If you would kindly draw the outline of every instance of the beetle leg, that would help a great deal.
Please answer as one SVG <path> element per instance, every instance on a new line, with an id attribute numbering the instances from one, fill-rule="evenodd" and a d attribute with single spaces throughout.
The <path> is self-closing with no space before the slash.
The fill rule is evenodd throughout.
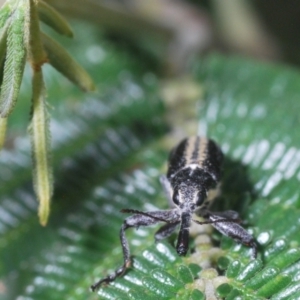
<path id="1" fill-rule="evenodd" d="M 180 221 L 179 221 L 172 223 L 168 223 L 162 226 L 155 234 L 155 240 L 158 241 L 159 241 L 168 237 L 173 233 L 178 225 L 179 225 Z"/>
<path id="2" fill-rule="evenodd" d="M 178 212 L 177 214 L 177 209 L 166 210 L 154 211 L 147 212 L 131 209 L 122 209 L 121 212 L 126 213 L 131 213 L 135 214 L 129 218 L 133 218 L 139 216 L 143 216 L 147 218 L 162 222 L 171 223 L 175 222 L 179 217 Z M 144 226 L 148 226 L 153 224 L 151 223 L 152 224 L 142 225 Z"/>
<path id="3" fill-rule="evenodd" d="M 178 213 L 174 210 L 157 211 L 149 212 L 143 212 L 132 210 L 124 210 L 124 212 L 134 212 L 134 215 L 130 216 L 131 217 L 126 218 L 120 230 L 120 238 L 123 254 L 123 261 L 124 261 L 122 266 L 115 270 L 115 272 L 100 280 L 91 286 L 92 291 L 94 291 L 100 287 L 104 283 L 109 283 L 115 280 L 118 276 L 122 275 L 131 264 L 130 253 L 129 245 L 126 237 L 125 232 L 128 228 L 153 225 L 159 222 L 164 221 L 166 222 L 175 221 L 178 219 Z"/>
<path id="4" fill-rule="evenodd" d="M 238 213 L 232 210 L 228 210 L 223 212 L 211 212 L 206 210 L 204 211 L 200 211 L 197 215 L 201 216 L 207 220 L 203 221 L 192 220 L 196 223 L 201 225 L 206 224 L 212 224 L 218 231 L 227 236 L 230 237 L 236 241 L 245 245 L 252 248 L 252 258 L 256 258 L 257 254 L 257 245 L 252 235 L 247 232 L 239 223 L 242 223 Z"/>
<path id="5" fill-rule="evenodd" d="M 252 235 L 248 233 L 245 229 L 234 220 L 234 221 L 229 222 L 225 220 L 219 215 L 216 215 L 212 214 L 209 216 L 209 220 L 212 221 L 212 225 L 220 232 L 225 235 L 232 238 L 233 239 L 238 242 L 252 248 L 252 258 L 256 258 L 257 254 L 257 245 Z"/>
<path id="6" fill-rule="evenodd" d="M 120 238 L 123 252 L 123 256 L 124 262 L 122 266 L 118 268 L 115 272 L 100 280 L 95 283 L 91 286 L 91 290 L 94 291 L 100 287 L 103 283 L 109 283 L 113 281 L 119 276 L 123 274 L 128 267 L 130 267 L 131 262 L 130 259 L 130 252 L 128 242 L 125 235 L 125 230 L 131 226 L 127 226 L 126 219 L 122 226 L 120 232 Z"/>

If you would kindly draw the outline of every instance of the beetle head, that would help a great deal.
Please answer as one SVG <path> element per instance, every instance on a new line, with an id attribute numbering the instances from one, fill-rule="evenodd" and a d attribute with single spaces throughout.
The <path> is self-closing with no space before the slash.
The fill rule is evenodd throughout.
<path id="1" fill-rule="evenodd" d="M 172 198 L 175 205 L 181 208 L 182 210 L 187 211 L 194 211 L 197 207 L 201 206 L 204 201 L 206 197 L 206 190 L 195 184 L 179 184 L 174 190 L 173 194 L 173 198 Z"/>

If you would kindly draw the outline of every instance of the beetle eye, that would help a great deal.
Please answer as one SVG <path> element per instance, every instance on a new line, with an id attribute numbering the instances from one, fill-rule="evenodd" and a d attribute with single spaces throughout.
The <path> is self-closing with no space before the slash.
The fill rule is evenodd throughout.
<path id="1" fill-rule="evenodd" d="M 206 197 L 204 192 L 203 191 L 199 191 L 197 195 L 197 199 L 196 204 L 197 206 L 201 206 L 203 203 Z"/>
<path id="2" fill-rule="evenodd" d="M 175 190 L 173 194 L 173 198 L 172 199 L 175 205 L 179 205 L 180 204 L 179 199 L 179 194 L 178 190 Z"/>

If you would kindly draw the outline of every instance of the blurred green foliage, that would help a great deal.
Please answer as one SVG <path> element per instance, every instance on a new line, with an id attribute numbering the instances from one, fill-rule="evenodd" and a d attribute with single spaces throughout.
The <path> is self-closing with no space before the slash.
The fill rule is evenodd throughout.
<path id="1" fill-rule="evenodd" d="M 31 186 L 31 173 L 30 154 L 26 138 L 18 137 L 15 141 L 16 148 L 12 151 L 6 150 L 0 154 L 0 176 L 2 183 L 0 197 L 0 251 L 2 259 L 0 269 L 4 290 L 1 296 L 6 299 L 142 299 L 195 299 L 204 299 L 208 288 L 215 284 L 213 292 L 221 298 L 232 299 L 239 296 L 245 299 L 297 299 L 299 295 L 300 254 L 299 241 L 299 175 L 300 161 L 298 132 L 300 103 L 296 100 L 299 94 L 300 74 L 280 66 L 265 65 L 234 57 L 228 58 L 215 55 L 196 61 L 191 75 L 196 83 L 203 86 L 206 94 L 194 104 L 199 108 L 194 130 L 215 139 L 222 147 L 226 155 L 224 170 L 223 192 L 216 205 L 216 209 L 237 209 L 259 243 L 259 258 L 251 262 L 249 249 L 215 233 L 212 242 L 204 247 L 193 240 L 192 251 L 184 258 L 178 257 L 172 246 L 172 239 L 155 245 L 153 235 L 156 228 L 132 230 L 127 233 L 134 259 L 133 267 L 123 276 L 110 285 L 102 288 L 95 294 L 87 290 L 94 281 L 119 265 L 122 259 L 118 233 L 124 216 L 119 209 L 128 208 L 149 210 L 168 207 L 157 178 L 164 172 L 168 152 L 173 145 L 164 146 L 163 140 L 170 134 L 165 119 L 168 110 L 159 95 L 162 79 L 153 73 L 137 58 L 103 39 L 97 29 L 83 24 L 74 27 L 78 40 L 67 45 L 70 51 L 89 72 L 97 83 L 98 94 L 85 96 L 59 75 L 49 69 L 45 79 L 54 118 L 51 129 L 53 141 L 53 160 L 56 184 L 50 221 L 45 229 L 37 225 L 36 204 Z M 25 123 L 23 102 L 28 96 L 29 84 L 25 79 L 17 108 L 12 120 L 16 132 L 22 131 Z M 207 253 L 217 252 L 215 258 L 208 257 L 214 276 L 206 278 L 207 270 L 199 267 Z"/>

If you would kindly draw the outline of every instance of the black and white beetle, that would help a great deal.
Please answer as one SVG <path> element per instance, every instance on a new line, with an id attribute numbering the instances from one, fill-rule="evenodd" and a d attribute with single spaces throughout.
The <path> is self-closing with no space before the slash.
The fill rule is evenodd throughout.
<path id="1" fill-rule="evenodd" d="M 107 283 L 111 282 L 124 273 L 131 263 L 129 246 L 125 234 L 125 230 L 132 227 L 148 226 L 161 222 L 166 222 L 155 234 L 155 239 L 160 240 L 170 236 L 175 230 L 180 225 L 176 248 L 178 255 L 184 255 L 187 253 L 189 244 L 189 230 L 192 221 L 198 224 L 211 224 L 219 231 L 223 234 L 230 237 L 239 242 L 252 248 L 253 252 L 253 259 L 257 254 L 256 244 L 253 237 L 242 227 L 238 224 L 240 220 L 237 212 L 229 210 L 222 212 L 213 212 L 209 211 L 209 206 L 213 199 L 208 195 L 219 185 L 223 155 L 219 147 L 211 140 L 197 136 L 183 139 L 170 153 L 167 176 L 161 176 L 161 182 L 169 200 L 173 208 L 168 210 L 145 212 L 129 209 L 121 210 L 125 213 L 133 213 L 133 215 L 125 219 L 120 231 L 120 238 L 123 252 L 124 264 L 113 273 L 92 285 L 91 288 L 94 292 L 103 283 Z M 205 221 L 201 222 L 192 219 L 193 214 L 203 217 Z"/>

